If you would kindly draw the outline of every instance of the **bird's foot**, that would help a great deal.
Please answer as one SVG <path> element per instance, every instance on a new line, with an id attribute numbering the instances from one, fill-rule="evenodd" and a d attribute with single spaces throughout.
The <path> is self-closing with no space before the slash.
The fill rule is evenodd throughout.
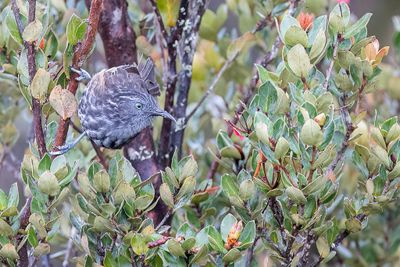
<path id="1" fill-rule="evenodd" d="M 74 79 L 79 82 L 84 81 L 90 81 L 91 79 L 91 75 L 85 70 L 81 68 L 79 70 L 72 67 L 70 67 L 70 70 L 73 72 L 77 73 L 80 76 Z"/>
<path id="2" fill-rule="evenodd" d="M 73 148 L 75 144 L 73 143 L 69 143 L 61 146 L 56 146 L 57 150 L 53 151 L 50 151 L 48 154 L 52 156 L 55 156 L 64 154 Z"/>

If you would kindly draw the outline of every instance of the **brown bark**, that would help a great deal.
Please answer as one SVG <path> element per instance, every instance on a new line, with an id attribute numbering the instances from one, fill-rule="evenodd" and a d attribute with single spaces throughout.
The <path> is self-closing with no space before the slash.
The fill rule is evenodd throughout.
<path id="1" fill-rule="evenodd" d="M 94 0 L 91 2 L 91 6 L 89 14 L 89 19 L 88 28 L 86 33 L 85 38 L 82 43 L 77 44 L 74 49 L 74 53 L 72 61 L 72 66 L 76 69 L 80 69 L 86 59 L 92 48 L 95 38 L 97 32 L 97 28 L 99 23 L 99 15 L 102 8 L 102 0 Z M 55 150 L 59 146 L 61 146 L 65 143 L 69 125 L 71 120 L 68 118 L 66 119 L 60 119 L 58 127 L 54 144 Z M 70 92 L 74 94 L 76 93 L 78 86 L 78 81 L 76 79 L 79 75 L 76 73 L 71 73 L 70 79 L 67 87 Z"/>

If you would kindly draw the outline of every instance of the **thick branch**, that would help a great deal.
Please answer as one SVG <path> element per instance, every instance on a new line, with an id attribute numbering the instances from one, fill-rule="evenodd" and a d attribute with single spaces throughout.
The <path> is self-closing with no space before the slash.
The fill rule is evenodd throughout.
<path id="1" fill-rule="evenodd" d="M 181 37 L 183 27 L 188 16 L 188 8 L 189 0 L 182 0 L 180 5 L 178 19 L 176 23 L 176 26 L 171 29 L 171 32 L 166 41 L 167 43 L 168 58 L 167 61 L 167 70 L 164 70 L 166 78 L 166 89 L 164 105 L 164 109 L 171 114 L 175 113 L 173 107 L 174 103 L 174 98 L 177 80 L 177 63 L 176 61 L 177 57 L 178 41 Z M 170 165 L 171 157 L 174 150 L 173 146 L 171 146 L 171 138 L 172 124 L 171 120 L 165 119 L 163 121 L 160 138 L 160 142 L 158 156 L 158 160 L 161 168 L 165 168 L 165 167 Z"/>
<path id="2" fill-rule="evenodd" d="M 74 49 L 75 50 L 72 61 L 72 67 L 76 69 L 80 69 L 87 57 L 91 50 L 94 43 L 100 16 L 100 12 L 102 7 L 102 0 L 93 0 L 91 4 L 88 21 L 88 25 L 86 33 L 83 42 L 76 45 Z M 58 127 L 54 144 L 55 148 L 64 144 L 67 136 L 70 120 L 69 118 L 64 120 L 60 119 Z M 75 80 L 79 76 L 76 72 L 71 72 L 70 79 L 67 88 L 71 93 L 75 94 L 77 90 L 78 86 L 78 81 Z"/>
<path id="3" fill-rule="evenodd" d="M 198 33 L 203 15 L 208 6 L 209 0 L 203 0 L 201 1 L 192 2 L 189 8 L 189 17 L 185 22 L 183 29 L 181 41 L 179 45 L 179 51 L 181 58 L 182 69 L 178 76 L 178 93 L 177 102 L 175 106 L 174 114 L 177 119 L 179 125 L 173 134 L 172 139 L 172 147 L 178 151 L 178 157 L 180 158 L 182 154 L 182 146 L 184 131 L 184 126 L 186 115 L 186 110 L 188 102 L 188 95 L 191 83 L 192 75 L 192 66 L 194 53 L 197 43 Z"/>

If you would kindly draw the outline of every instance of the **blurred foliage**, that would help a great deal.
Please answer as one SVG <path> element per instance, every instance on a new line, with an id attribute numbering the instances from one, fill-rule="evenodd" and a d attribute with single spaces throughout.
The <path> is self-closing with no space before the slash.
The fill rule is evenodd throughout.
<path id="1" fill-rule="evenodd" d="M 379 64 L 390 48 L 380 48 L 378 40 L 366 32 L 371 13 L 355 19 L 345 3 L 329 6 L 330 14 L 325 14 L 328 3 L 324 0 L 306 0 L 292 16 L 287 12 L 293 2 L 274 0 L 261 1 L 228 0 L 205 12 L 192 68 L 192 83 L 189 98 L 189 110 L 193 108 L 206 91 L 211 81 L 227 61 L 235 59 L 217 83 L 215 90 L 192 118 L 186 130 L 185 149 L 190 155 L 179 160 L 175 155 L 170 166 L 163 170 L 161 187 L 155 190 L 151 179 L 142 181 L 130 164 L 118 151 L 105 151 L 109 160 L 108 170 L 98 163 L 89 141 L 85 141 L 72 151 L 53 159 L 46 155 L 41 159 L 33 142 L 26 150 L 19 172 L 25 188 L 13 184 L 9 190 L 0 190 L 0 261 L 7 266 L 16 266 L 19 259 L 18 252 L 26 242 L 34 259 L 49 254 L 62 261 L 63 250 L 74 249 L 70 261 L 78 266 L 132 266 L 133 261 L 139 265 L 204 266 L 242 266 L 252 258 L 252 266 L 271 261 L 275 264 L 301 265 L 306 253 L 310 253 L 308 264 L 320 261 L 332 264 L 343 262 L 348 266 L 393 265 L 399 262 L 400 239 L 398 197 L 400 166 L 400 127 L 393 107 L 398 106 L 400 77 L 396 67 L 400 54 L 400 23 L 395 19 L 394 62 Z M 53 0 L 37 2 L 37 20 L 27 25 L 27 3 L 19 0 L 18 4 L 25 28 L 23 35 L 19 34 L 10 4 L 1 2 L 0 27 L 0 143 L 1 159 L 13 147 L 18 137 L 16 118 L 29 113 L 33 96 L 42 102 L 47 148 L 52 148 L 58 117 L 70 118 L 77 123 L 75 98 L 66 89 L 74 46 L 83 38 L 87 27 L 87 12 L 83 2 Z M 138 3 L 129 2 L 129 14 L 138 36 L 137 45 L 140 53 L 152 57 L 158 67 L 159 81 L 163 77 L 161 60 L 163 51 L 158 47 L 153 13 L 145 13 Z M 253 75 L 253 58 L 263 58 L 274 44 L 277 37 L 283 41 L 283 47 L 267 69 L 256 64 L 259 80 L 255 95 L 241 114 L 232 113 L 240 102 Z M 178 0 L 158 1 L 158 7 L 168 30 L 177 24 Z M 27 54 L 22 41 L 35 43 L 37 71 L 33 81 L 29 82 Z M 22 212 L 19 197 L 21 192 L 33 197 L 28 226 L 20 230 Z M 156 226 L 149 214 L 160 200 L 167 206 L 165 221 Z M 256 33 L 252 31 L 259 20 L 267 18 L 269 27 Z M 206 179 L 213 159 L 221 166 L 211 179 Z M 103 52 L 100 41 L 91 56 L 99 57 Z M 226 123 L 231 116 L 239 117 L 239 124 Z M 342 242 L 339 236 L 352 234 Z M 88 69 L 95 70 L 89 61 Z M 71 131 L 70 140 L 77 133 Z"/>

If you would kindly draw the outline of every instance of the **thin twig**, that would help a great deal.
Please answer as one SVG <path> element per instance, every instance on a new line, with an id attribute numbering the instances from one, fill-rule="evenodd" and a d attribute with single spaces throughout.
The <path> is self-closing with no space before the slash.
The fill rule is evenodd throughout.
<path id="1" fill-rule="evenodd" d="M 168 210 L 166 214 L 165 214 L 163 218 L 160 222 L 155 229 L 155 231 L 158 231 L 164 224 L 169 218 L 172 215 L 171 211 Z"/>
<path id="2" fill-rule="evenodd" d="M 247 250 L 246 259 L 245 267 L 251 267 L 251 263 L 253 259 L 254 255 L 254 250 L 256 246 L 257 242 L 261 237 L 262 236 L 257 236 L 254 241 L 252 245 L 248 251 Z"/>
<path id="3" fill-rule="evenodd" d="M 167 236 L 162 236 L 161 238 L 155 241 L 147 243 L 147 246 L 149 249 L 154 248 L 160 246 L 164 244 L 170 239 L 172 238 Z"/>
<path id="4" fill-rule="evenodd" d="M 186 124 L 192 116 L 193 116 L 203 103 L 210 94 L 213 93 L 216 85 L 224 73 L 231 65 L 239 54 L 238 50 L 232 57 L 225 61 L 224 65 L 220 69 L 217 74 L 212 81 L 208 89 L 194 108 L 186 117 L 185 122 Z"/>
<path id="5" fill-rule="evenodd" d="M 73 240 L 75 236 L 77 231 L 76 230 L 73 226 L 70 233 L 70 238 L 69 238 L 65 252 L 65 256 L 62 265 L 64 267 L 68 267 L 69 261 L 71 254 L 73 246 Z"/>
<path id="6" fill-rule="evenodd" d="M 339 45 L 342 40 L 342 38 L 340 34 L 338 34 L 335 41 L 334 46 L 332 59 L 326 73 L 326 77 L 324 82 L 323 84 L 323 88 L 324 90 L 328 90 L 329 82 L 332 72 L 335 61 L 337 57 L 338 49 Z"/>
<path id="7" fill-rule="evenodd" d="M 108 162 L 104 154 L 99 147 L 95 144 L 93 140 L 89 139 L 92 145 L 92 146 L 95 151 L 98 158 L 100 162 L 107 171 L 108 168 Z M 71 120 L 71 124 L 74 130 L 81 134 L 82 134 L 83 131 L 74 123 Z"/>
<path id="8" fill-rule="evenodd" d="M 352 132 L 353 132 L 354 128 L 349 112 L 348 108 L 346 105 L 346 96 L 344 95 L 339 98 L 339 104 L 341 108 L 340 111 L 343 122 L 344 122 L 346 131 L 344 139 L 341 147 L 337 153 L 336 157 L 328 167 L 326 173 L 328 174 L 333 172 L 336 168 L 339 162 L 341 162 L 343 158 L 349 144 L 349 140 Z"/>
<path id="9" fill-rule="evenodd" d="M 335 240 L 332 244 L 330 250 L 332 251 L 336 251 L 339 246 L 343 241 L 344 239 L 348 237 L 351 233 L 346 229 L 347 230 L 344 230 L 337 236 Z M 357 214 L 355 218 L 361 222 L 363 222 L 367 217 L 367 215 L 365 214 Z M 310 266 L 315 267 L 319 265 L 323 259 L 320 255 L 319 258 L 313 263 L 308 266 Z"/>
<path id="10" fill-rule="evenodd" d="M 169 37 L 169 36 L 164 25 L 163 20 L 156 3 L 155 0 L 150 0 L 150 1 L 152 8 L 157 20 L 157 22 L 159 25 L 160 31 L 163 37 L 165 42 L 167 42 Z"/>
<path id="11" fill-rule="evenodd" d="M 101 10 L 102 0 L 93 0 L 91 4 L 88 21 L 88 26 L 84 41 L 82 43 L 78 43 L 75 47 L 75 50 L 72 61 L 72 67 L 79 70 L 82 66 L 92 48 L 95 38 L 97 31 Z M 69 124 L 71 119 L 60 119 L 58 127 L 54 144 L 54 148 L 57 149 L 57 147 L 61 146 L 65 143 Z M 75 79 L 79 76 L 75 72 L 71 74 L 70 79 L 67 87 L 70 92 L 74 94 L 76 93 L 78 86 L 78 81 Z"/>

